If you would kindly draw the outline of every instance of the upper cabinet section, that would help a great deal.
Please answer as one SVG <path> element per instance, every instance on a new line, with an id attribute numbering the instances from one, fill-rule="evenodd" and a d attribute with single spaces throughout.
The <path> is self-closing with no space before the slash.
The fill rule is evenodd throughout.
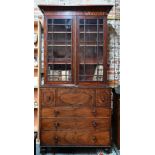
<path id="1" fill-rule="evenodd" d="M 101 84 L 102 85 L 106 85 L 107 81 L 107 71 L 108 67 L 107 62 L 108 57 L 107 44 L 107 16 L 112 6 L 49 6 L 41 5 L 40 8 L 44 14 L 44 62 L 44 73 L 45 85 L 88 85 L 88 86 Z"/>

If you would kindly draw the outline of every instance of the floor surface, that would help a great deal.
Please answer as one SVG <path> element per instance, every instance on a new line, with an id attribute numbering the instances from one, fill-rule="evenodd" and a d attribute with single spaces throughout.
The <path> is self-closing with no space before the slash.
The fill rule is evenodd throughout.
<path id="1" fill-rule="evenodd" d="M 36 155 L 120 155 L 119 150 L 118 151 L 116 147 L 113 147 L 112 149 L 112 153 L 109 154 L 105 153 L 106 152 L 102 149 L 100 149 L 90 148 L 92 149 L 88 148 L 81 148 L 83 149 L 79 148 L 73 148 L 75 149 L 70 148 L 72 149 L 69 148 L 66 152 L 66 149 L 60 148 L 61 149 L 60 151 L 56 153 L 52 153 L 40 154 L 40 145 L 38 144 L 36 144 Z"/>

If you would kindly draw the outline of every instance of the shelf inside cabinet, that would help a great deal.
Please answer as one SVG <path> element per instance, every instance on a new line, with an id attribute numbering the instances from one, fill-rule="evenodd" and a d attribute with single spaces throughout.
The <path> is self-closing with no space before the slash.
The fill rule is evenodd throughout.
<path id="1" fill-rule="evenodd" d="M 80 60 L 80 64 L 92 64 L 96 65 L 100 63 L 99 62 L 97 59 L 88 59 L 88 58 L 84 60 Z M 102 65 L 102 60 L 101 63 Z"/>
<path id="2" fill-rule="evenodd" d="M 81 47 L 87 46 L 85 47 L 89 46 L 94 47 L 99 46 L 103 46 L 103 44 L 97 44 L 99 45 L 95 44 L 80 44 L 80 48 Z"/>
<path id="3" fill-rule="evenodd" d="M 66 47 L 64 46 L 68 47 L 66 46 L 72 46 L 68 44 L 64 45 L 66 44 L 56 44 L 58 45 L 54 44 L 48 44 L 48 46 L 54 46 L 52 47 L 57 46 L 61 46 Z"/>
<path id="4" fill-rule="evenodd" d="M 47 63 L 50 64 L 65 64 L 63 65 L 67 64 L 71 64 L 71 61 L 67 61 L 61 60 L 63 61 L 52 61 Z"/>
<path id="5" fill-rule="evenodd" d="M 92 34 L 91 33 L 95 34 L 94 33 L 96 34 L 99 33 L 103 34 L 103 32 L 102 31 L 96 32 L 98 31 L 92 31 L 88 32 L 87 30 L 86 32 L 84 31 L 79 32 L 83 34 L 84 33 L 90 34 L 88 33 Z"/>
<path id="6" fill-rule="evenodd" d="M 54 31 L 52 32 L 53 31 L 48 31 L 49 35 L 51 33 L 51 34 L 55 33 L 58 34 L 56 33 L 60 34 L 58 33 L 65 33 L 63 34 L 67 33 L 71 34 L 72 32 L 59 31 Z"/>

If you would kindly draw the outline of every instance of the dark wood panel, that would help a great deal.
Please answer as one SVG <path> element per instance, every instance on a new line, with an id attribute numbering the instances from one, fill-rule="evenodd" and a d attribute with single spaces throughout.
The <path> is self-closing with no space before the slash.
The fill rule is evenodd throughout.
<path id="1" fill-rule="evenodd" d="M 120 94 L 117 94 L 114 90 L 113 99 L 113 104 L 114 102 L 113 111 L 112 121 L 113 129 L 113 140 L 119 150 L 120 148 Z"/>
<path id="2" fill-rule="evenodd" d="M 55 93 L 55 89 L 42 89 L 41 92 L 41 104 L 44 106 L 55 106 L 55 95 L 56 97 Z"/>
<path id="3" fill-rule="evenodd" d="M 111 125 L 111 118 L 77 118 L 73 117 L 75 118 L 42 118 L 41 121 L 41 129 L 44 130 L 87 130 L 85 131 L 92 130 L 99 130 L 106 131 L 110 129 Z"/>
<path id="4" fill-rule="evenodd" d="M 97 89 L 96 92 L 96 106 L 98 106 L 109 107 L 110 109 L 111 105 L 111 89 Z"/>
<path id="5" fill-rule="evenodd" d="M 108 14 L 111 9 L 114 6 L 112 5 L 79 5 L 69 6 L 65 5 L 67 6 L 61 5 L 38 5 L 38 6 L 43 13 L 44 14 L 50 13 L 52 14 L 54 12 L 58 13 L 59 16 L 62 10 L 64 16 L 65 15 L 78 15 L 79 12 L 83 13 L 85 15 L 92 15 L 96 16 L 100 14 L 100 13 L 104 14 Z"/>
<path id="6" fill-rule="evenodd" d="M 41 117 L 107 117 L 111 116 L 111 109 L 105 108 L 96 108 L 92 109 L 91 107 L 89 108 L 85 107 L 81 108 L 77 107 L 71 108 L 73 107 L 68 108 L 62 107 L 64 108 L 59 107 L 51 108 L 45 107 L 41 109 L 41 114 L 40 112 Z"/>
<path id="7" fill-rule="evenodd" d="M 95 105 L 95 89 L 87 89 L 71 88 L 61 88 L 63 89 L 58 89 L 58 98 L 56 102 L 56 105 L 59 106 L 91 106 Z"/>
<path id="8" fill-rule="evenodd" d="M 111 142 L 110 138 L 111 134 L 109 131 L 91 131 L 87 132 L 83 131 L 77 132 L 79 131 L 73 131 L 69 132 L 65 131 L 42 131 L 41 134 L 41 145 L 51 145 L 55 146 L 60 145 L 60 146 L 67 145 L 67 146 L 72 145 L 80 146 L 81 144 L 82 146 L 89 145 L 95 145 L 95 146 L 99 145 L 106 146 L 110 146 Z"/>

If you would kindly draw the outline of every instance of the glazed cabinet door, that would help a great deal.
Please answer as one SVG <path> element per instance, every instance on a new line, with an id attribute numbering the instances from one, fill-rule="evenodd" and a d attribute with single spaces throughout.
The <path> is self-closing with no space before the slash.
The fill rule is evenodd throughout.
<path id="1" fill-rule="evenodd" d="M 102 83 L 106 81 L 106 76 L 104 76 L 104 75 L 106 71 L 105 69 L 106 65 L 106 52 L 104 44 L 105 42 L 106 37 L 105 34 L 105 22 L 106 22 L 103 16 L 102 17 L 94 16 L 81 16 L 77 18 L 78 32 L 77 30 L 78 40 L 77 50 L 78 60 L 78 79 L 79 83 Z"/>
<path id="2" fill-rule="evenodd" d="M 46 28 L 44 33 L 45 37 L 45 71 L 44 69 L 45 75 L 45 84 L 56 84 L 73 83 L 73 67 L 74 69 L 73 62 L 73 20 L 72 16 L 68 16 L 64 17 L 60 16 L 47 16 L 45 20 L 45 25 Z"/>

